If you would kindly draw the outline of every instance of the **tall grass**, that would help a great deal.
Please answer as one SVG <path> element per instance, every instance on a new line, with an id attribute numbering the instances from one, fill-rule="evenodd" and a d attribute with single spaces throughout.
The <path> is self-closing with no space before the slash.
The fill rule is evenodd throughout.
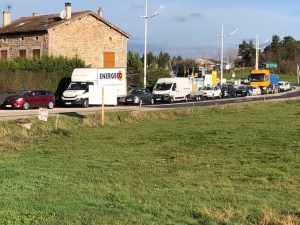
<path id="1" fill-rule="evenodd" d="M 101 113 L 82 117 L 68 116 L 60 116 L 58 129 L 55 129 L 55 118 L 50 117 L 47 123 L 31 118 L 27 120 L 34 124 L 31 130 L 27 130 L 13 121 L 0 122 L 0 139 L 5 140 L 7 145 L 1 147 L 0 174 L 2 184 L 0 188 L 0 199 L 1 203 L 0 224 L 231 224 L 300 225 L 300 209 L 299 176 L 300 172 L 299 115 L 300 101 L 288 101 L 207 107 L 200 107 L 160 111 L 142 111 L 141 113 L 117 112 L 106 113 L 105 126 L 101 126 Z"/>

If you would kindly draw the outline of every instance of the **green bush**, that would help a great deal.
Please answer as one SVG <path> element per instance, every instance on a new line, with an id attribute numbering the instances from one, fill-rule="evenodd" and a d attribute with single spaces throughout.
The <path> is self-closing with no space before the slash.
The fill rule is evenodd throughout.
<path id="1" fill-rule="evenodd" d="M 44 55 L 39 58 L 36 57 L 32 58 L 24 58 L 18 57 L 12 60 L 0 59 L 0 93 L 15 93 L 21 89 L 32 88 L 43 88 L 48 89 L 53 92 L 57 92 L 58 87 L 62 79 L 70 78 L 74 68 L 81 68 L 90 67 L 85 64 L 85 62 L 76 56 L 72 58 L 68 58 L 61 56 L 57 57 Z"/>

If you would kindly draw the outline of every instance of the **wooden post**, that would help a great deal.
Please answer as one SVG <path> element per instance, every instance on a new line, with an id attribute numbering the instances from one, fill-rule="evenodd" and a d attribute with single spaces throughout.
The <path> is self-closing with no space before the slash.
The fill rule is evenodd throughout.
<path id="1" fill-rule="evenodd" d="M 95 111 L 94 122 L 94 127 L 96 125 L 97 115 L 97 111 Z"/>
<path id="2" fill-rule="evenodd" d="M 104 86 L 102 89 L 102 126 L 104 126 Z"/>
<path id="3" fill-rule="evenodd" d="M 140 101 L 139 108 L 139 118 L 141 115 L 141 113 L 142 101 Z"/>
<path id="4" fill-rule="evenodd" d="M 59 129 L 58 128 L 58 122 L 59 114 L 57 114 L 56 117 L 55 130 Z"/>

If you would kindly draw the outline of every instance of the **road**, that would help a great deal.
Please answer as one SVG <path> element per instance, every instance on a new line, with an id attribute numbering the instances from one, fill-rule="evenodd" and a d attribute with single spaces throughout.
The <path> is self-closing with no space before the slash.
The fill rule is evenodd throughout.
<path id="1" fill-rule="evenodd" d="M 194 101 L 182 102 L 171 104 L 165 104 L 143 105 L 141 110 L 156 110 L 178 108 L 189 107 L 206 106 L 230 104 L 237 104 L 249 102 L 267 101 L 278 100 L 300 99 L 300 87 L 293 86 L 293 90 L 276 94 L 263 95 L 259 96 L 252 96 L 232 98 L 209 100 L 211 99 L 201 99 L 201 101 Z M 97 106 L 91 106 L 93 107 L 85 108 L 78 107 L 74 108 L 70 108 L 56 107 L 50 110 L 49 111 L 49 116 L 53 116 L 57 114 L 80 114 L 82 115 L 101 111 L 101 107 Z M 8 110 L 2 109 L 0 112 L 0 120 L 5 120 L 38 116 L 38 109 L 20 110 Z M 125 111 L 123 110 L 135 111 L 139 110 L 139 106 L 133 105 L 125 105 L 121 104 L 116 106 L 105 106 L 105 111 Z"/>

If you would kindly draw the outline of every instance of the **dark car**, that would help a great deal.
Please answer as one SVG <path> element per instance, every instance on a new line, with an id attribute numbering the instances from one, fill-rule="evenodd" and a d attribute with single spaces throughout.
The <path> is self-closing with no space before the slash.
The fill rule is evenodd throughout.
<path id="1" fill-rule="evenodd" d="M 251 86 L 239 86 L 235 91 L 235 96 L 238 97 L 244 97 L 248 95 L 249 88 L 251 88 Z"/>
<path id="2" fill-rule="evenodd" d="M 6 98 L 1 106 L 5 109 L 17 108 L 26 110 L 30 108 L 47 107 L 48 109 L 52 109 L 54 107 L 55 103 L 55 97 L 50 91 L 43 89 L 36 89 L 32 90 L 23 90 L 13 95 Z"/>
<path id="3" fill-rule="evenodd" d="M 150 91 L 149 89 L 145 88 L 135 88 L 134 90 L 133 88 L 125 98 L 125 100 L 124 104 L 141 104 L 145 103 L 154 104 L 154 97 Z"/>
<path id="4" fill-rule="evenodd" d="M 240 78 L 241 84 L 249 84 L 249 82 L 248 78 L 242 77 L 244 78 Z"/>
<path id="5" fill-rule="evenodd" d="M 235 97 L 235 89 L 233 85 L 222 85 L 221 88 L 221 94 L 223 98 L 226 97 Z"/>

